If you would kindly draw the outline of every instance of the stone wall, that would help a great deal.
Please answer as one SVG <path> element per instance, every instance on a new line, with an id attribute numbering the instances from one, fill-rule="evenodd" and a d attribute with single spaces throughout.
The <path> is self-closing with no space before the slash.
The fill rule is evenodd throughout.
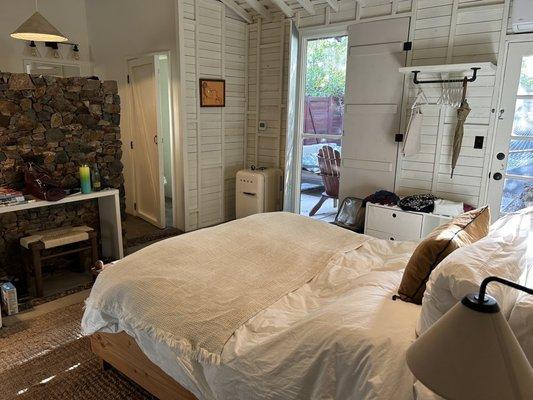
<path id="1" fill-rule="evenodd" d="M 84 78 L 61 78 L 20 74 L 0 73 L 0 185 L 23 188 L 23 170 L 29 161 L 43 166 L 66 188 L 79 188 L 78 169 L 81 164 L 97 164 L 102 179 L 103 187 L 119 188 L 123 194 L 122 155 L 120 136 L 120 102 L 116 82 Z M 0 214 L 0 277 L 7 275 L 23 275 L 18 239 L 35 231 L 63 226 L 86 224 L 99 230 L 98 210 L 95 200 L 11 213 Z"/>

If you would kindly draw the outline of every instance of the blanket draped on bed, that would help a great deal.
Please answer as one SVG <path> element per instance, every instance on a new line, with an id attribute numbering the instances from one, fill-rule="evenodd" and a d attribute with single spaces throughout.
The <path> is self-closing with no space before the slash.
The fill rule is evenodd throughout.
<path id="1" fill-rule="evenodd" d="M 158 242 L 125 258 L 100 274 L 86 304 L 136 329 L 143 330 L 156 339 L 164 341 L 171 347 L 205 364 L 218 364 L 224 346 L 236 329 L 260 311 L 268 307 L 285 295 L 299 288 L 323 270 L 335 254 L 357 248 L 366 240 L 364 236 L 321 222 L 289 213 L 270 213 L 257 215 Z"/>

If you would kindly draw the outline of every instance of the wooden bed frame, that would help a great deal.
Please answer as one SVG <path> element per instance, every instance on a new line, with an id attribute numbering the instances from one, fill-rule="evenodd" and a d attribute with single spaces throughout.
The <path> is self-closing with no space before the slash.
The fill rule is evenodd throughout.
<path id="1" fill-rule="evenodd" d="M 113 367 L 126 376 L 138 384 L 150 393 L 162 400 L 197 400 L 197 398 L 147 358 L 132 337 L 125 333 L 121 332 L 116 334 L 104 333 L 95 333 L 90 338 L 92 351 L 100 358 L 102 367 L 105 370 Z"/>

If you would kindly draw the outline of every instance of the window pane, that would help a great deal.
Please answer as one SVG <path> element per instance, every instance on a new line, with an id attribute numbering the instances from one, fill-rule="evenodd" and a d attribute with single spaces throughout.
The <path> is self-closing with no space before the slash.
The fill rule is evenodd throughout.
<path id="1" fill-rule="evenodd" d="M 514 179 L 506 179 L 503 192 L 501 207 L 501 213 L 503 214 L 516 211 L 533 205 L 533 182 Z"/>
<path id="2" fill-rule="evenodd" d="M 309 40 L 307 48 L 306 80 L 304 106 L 304 132 L 308 134 L 319 134 L 342 135 L 343 127 L 345 81 L 346 72 L 347 36 Z"/>
<path id="3" fill-rule="evenodd" d="M 527 177 L 533 177 L 533 140 L 514 140 L 516 139 L 510 141 L 509 156 L 508 155 L 507 173 L 509 174 Z"/>
<path id="4" fill-rule="evenodd" d="M 512 136 L 518 136 L 533 137 L 533 99 L 517 99 L 514 120 Z"/>
<path id="5" fill-rule="evenodd" d="M 523 57 L 522 63 L 519 88 L 518 91 L 518 95 L 524 95 L 533 94 L 533 55 Z"/>

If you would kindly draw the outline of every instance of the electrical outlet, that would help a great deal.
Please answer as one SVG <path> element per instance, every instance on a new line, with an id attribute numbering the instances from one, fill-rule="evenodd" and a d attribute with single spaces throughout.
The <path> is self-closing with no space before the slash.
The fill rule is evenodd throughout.
<path id="1" fill-rule="evenodd" d="M 262 131 L 263 131 L 267 129 L 267 122 L 265 121 L 259 121 L 259 124 L 258 129 Z"/>

